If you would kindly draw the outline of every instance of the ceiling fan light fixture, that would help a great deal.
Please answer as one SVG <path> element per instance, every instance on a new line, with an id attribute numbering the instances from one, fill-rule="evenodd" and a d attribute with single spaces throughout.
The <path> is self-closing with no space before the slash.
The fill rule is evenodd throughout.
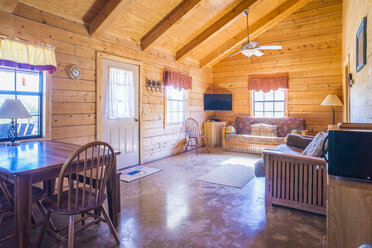
<path id="1" fill-rule="evenodd" d="M 243 50 L 241 53 L 248 57 L 251 57 L 254 53 L 255 55 L 255 51 L 253 50 Z"/>

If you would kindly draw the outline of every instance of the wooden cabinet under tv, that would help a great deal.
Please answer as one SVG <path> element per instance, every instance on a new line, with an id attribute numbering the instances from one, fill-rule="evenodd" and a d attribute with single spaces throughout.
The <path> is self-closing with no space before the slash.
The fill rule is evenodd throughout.
<path id="1" fill-rule="evenodd" d="M 224 122 L 217 122 L 208 121 L 204 122 L 204 135 L 206 139 L 207 143 L 209 147 L 213 147 L 220 146 L 222 143 L 222 128 L 226 127 L 226 123 Z"/>

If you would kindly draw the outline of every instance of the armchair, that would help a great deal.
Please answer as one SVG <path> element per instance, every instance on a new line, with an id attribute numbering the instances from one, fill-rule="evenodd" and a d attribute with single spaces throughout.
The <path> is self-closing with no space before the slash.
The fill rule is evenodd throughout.
<path id="1" fill-rule="evenodd" d="M 290 154 L 279 151 L 271 150 L 265 150 L 263 153 L 265 165 L 265 205 L 270 206 L 274 204 L 307 211 L 324 215 L 326 214 L 327 180 L 327 173 L 326 162 L 323 158 L 306 156 L 299 154 Z"/>

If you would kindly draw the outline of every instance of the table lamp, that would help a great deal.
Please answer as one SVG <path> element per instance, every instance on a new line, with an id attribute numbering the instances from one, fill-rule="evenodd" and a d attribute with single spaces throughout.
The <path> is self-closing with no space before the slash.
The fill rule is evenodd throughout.
<path id="1" fill-rule="evenodd" d="M 31 118 L 31 116 L 19 99 L 6 99 L 0 108 L 0 119 L 11 119 L 11 124 L 8 131 L 8 137 L 11 141 L 5 144 L 11 146 L 15 146 L 19 145 L 19 142 L 14 142 L 17 138 L 17 129 L 15 123 L 15 119 L 23 118 Z"/>
<path id="2" fill-rule="evenodd" d="M 343 106 L 343 105 L 337 96 L 333 94 L 329 94 L 323 101 L 321 104 L 323 106 L 331 106 L 331 108 L 333 112 L 333 125 L 335 125 L 335 109 L 332 107 L 337 106 Z"/>

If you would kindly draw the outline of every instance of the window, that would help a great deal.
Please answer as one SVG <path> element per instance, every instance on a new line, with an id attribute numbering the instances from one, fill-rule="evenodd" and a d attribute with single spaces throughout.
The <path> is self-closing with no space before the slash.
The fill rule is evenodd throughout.
<path id="1" fill-rule="evenodd" d="M 166 107 L 166 124 L 171 125 L 175 125 L 182 124 L 185 122 L 186 112 L 186 90 L 182 89 L 183 90 L 179 90 L 172 87 L 174 86 L 166 86 L 166 102 L 167 100 Z"/>
<path id="2" fill-rule="evenodd" d="M 109 81 L 108 94 L 106 106 L 106 111 L 108 114 L 109 119 L 129 118 L 133 118 L 135 114 L 134 105 L 134 80 L 132 71 L 116 68 L 109 68 Z"/>
<path id="3" fill-rule="evenodd" d="M 254 117 L 284 117 L 285 115 L 285 90 L 283 89 L 278 89 L 278 90 L 265 93 L 261 91 L 253 91 L 253 109 Z"/>
<path id="4" fill-rule="evenodd" d="M 6 99 L 19 99 L 23 104 L 33 118 L 27 119 L 17 119 L 16 123 L 18 135 L 18 139 L 37 138 L 42 138 L 42 116 L 43 72 L 40 72 L 0 67 L 0 107 Z M 7 141 L 8 137 L 7 133 L 10 125 L 10 120 L 6 119 L 0 119 L 0 141 Z"/>

